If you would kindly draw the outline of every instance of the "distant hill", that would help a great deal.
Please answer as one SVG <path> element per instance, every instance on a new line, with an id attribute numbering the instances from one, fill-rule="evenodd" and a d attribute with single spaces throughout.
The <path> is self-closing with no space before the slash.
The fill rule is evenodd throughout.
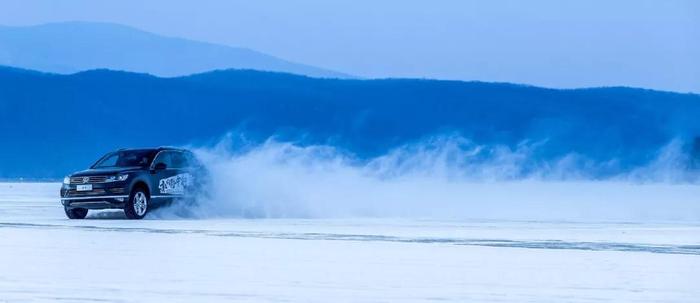
<path id="1" fill-rule="evenodd" d="M 348 78 L 345 74 L 287 61 L 249 49 L 232 47 L 177 38 L 165 37 L 118 24 L 82 22 L 66 22 L 24 27 L 16 27 L 0 26 L 0 65 L 4 65 L 57 73 L 70 73 L 99 68 L 148 73 L 160 76 L 181 76 L 218 69 L 227 69 L 231 68 L 286 72 L 317 77 Z"/>
<path id="2" fill-rule="evenodd" d="M 241 70 L 218 71 L 177 78 L 160 78 L 145 74 L 97 70 L 68 75 L 49 74 L 10 68 L 0 68 L 0 178 L 23 177 L 59 177 L 71 171 L 85 167 L 100 154 L 117 147 L 195 144 L 213 143 L 228 131 L 242 130 L 252 138 L 263 138 L 275 134 L 288 138 L 301 138 L 301 143 L 329 143 L 364 157 L 382 154 L 391 148 L 432 135 L 444 133 L 459 133 L 480 143 L 515 146 L 525 140 L 542 142 L 536 156 L 546 160 L 573 153 L 598 161 L 616 159 L 623 168 L 647 163 L 660 148 L 676 137 L 691 143 L 700 130 L 700 96 L 629 88 L 606 88 L 559 90 L 509 84 L 472 82 L 403 79 L 365 80 L 318 79 L 288 74 Z"/>

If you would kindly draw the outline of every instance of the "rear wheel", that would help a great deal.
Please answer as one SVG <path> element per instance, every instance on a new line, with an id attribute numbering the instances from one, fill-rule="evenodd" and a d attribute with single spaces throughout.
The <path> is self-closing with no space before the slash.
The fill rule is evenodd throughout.
<path id="1" fill-rule="evenodd" d="M 131 192 L 130 198 L 128 202 L 125 206 L 125 213 L 127 218 L 132 219 L 141 219 L 145 216 L 149 209 L 149 201 L 148 196 L 145 190 L 141 188 L 136 188 Z"/>
<path id="2" fill-rule="evenodd" d="M 88 209 L 80 208 L 72 208 L 64 207 L 65 214 L 66 214 L 69 219 L 84 219 L 88 213 Z"/>

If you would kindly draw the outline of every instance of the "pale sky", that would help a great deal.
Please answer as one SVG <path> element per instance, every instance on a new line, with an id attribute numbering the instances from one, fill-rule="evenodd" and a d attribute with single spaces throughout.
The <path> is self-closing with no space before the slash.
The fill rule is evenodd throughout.
<path id="1" fill-rule="evenodd" d="M 251 0 L 203 0 L 198 1 L 142 0 L 93 1 L 5 0 L 0 3 L 0 25 L 30 25 L 61 21 L 97 21 L 123 24 L 159 34 L 253 49 L 292 61 L 330 69 L 362 77 L 408 77 L 511 82 L 551 87 L 630 86 L 687 92 L 700 92 L 700 1 L 691 0 L 545 1 L 498 1 L 441 0 L 431 1 L 388 0 L 299 0 L 293 1 Z"/>

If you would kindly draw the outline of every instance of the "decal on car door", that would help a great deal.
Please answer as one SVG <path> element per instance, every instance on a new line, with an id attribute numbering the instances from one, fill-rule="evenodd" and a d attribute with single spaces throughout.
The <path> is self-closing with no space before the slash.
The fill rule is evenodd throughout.
<path id="1" fill-rule="evenodd" d="M 180 174 L 171 177 L 165 178 L 160 180 L 158 188 L 162 194 L 184 194 L 186 188 L 190 186 L 192 181 L 192 175 L 188 173 Z"/>

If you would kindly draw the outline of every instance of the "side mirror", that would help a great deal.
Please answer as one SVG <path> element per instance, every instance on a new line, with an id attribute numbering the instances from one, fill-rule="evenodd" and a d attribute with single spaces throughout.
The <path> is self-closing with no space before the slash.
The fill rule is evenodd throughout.
<path id="1" fill-rule="evenodd" d="M 163 170 L 167 168 L 167 165 L 165 163 L 159 162 L 161 163 L 157 163 L 154 167 L 155 170 Z"/>

